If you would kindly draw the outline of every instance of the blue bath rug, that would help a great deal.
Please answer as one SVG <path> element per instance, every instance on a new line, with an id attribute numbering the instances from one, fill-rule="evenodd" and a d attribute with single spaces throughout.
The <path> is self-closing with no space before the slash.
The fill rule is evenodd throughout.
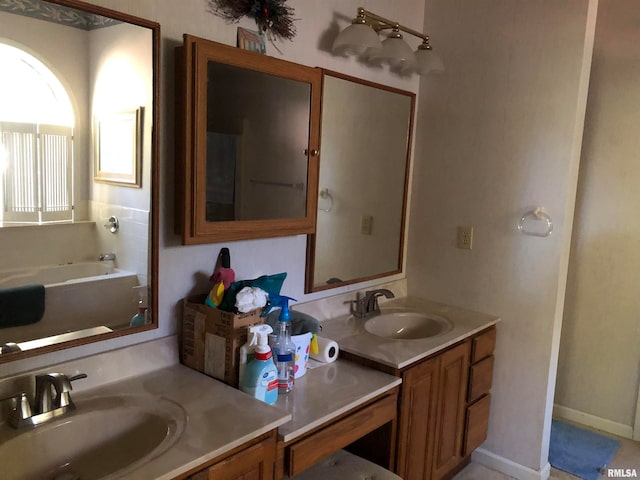
<path id="1" fill-rule="evenodd" d="M 556 420 L 552 420 L 549 461 L 552 466 L 560 470 L 567 472 L 585 480 L 596 480 L 600 479 L 602 468 L 608 466 L 620 446 L 620 441 Z"/>

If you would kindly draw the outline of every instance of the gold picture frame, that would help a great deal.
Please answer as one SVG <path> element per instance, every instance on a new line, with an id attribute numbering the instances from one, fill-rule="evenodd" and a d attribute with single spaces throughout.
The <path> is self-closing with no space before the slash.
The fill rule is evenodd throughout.
<path id="1" fill-rule="evenodd" d="M 142 138 L 144 106 L 131 110 L 103 113 L 96 116 L 95 125 L 95 162 L 94 181 L 141 188 L 142 184 L 141 174 L 142 160 Z"/>

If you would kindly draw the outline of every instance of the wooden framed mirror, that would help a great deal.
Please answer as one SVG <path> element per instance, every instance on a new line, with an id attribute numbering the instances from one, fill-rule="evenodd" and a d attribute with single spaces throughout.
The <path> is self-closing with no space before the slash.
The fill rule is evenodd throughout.
<path id="1" fill-rule="evenodd" d="M 408 191 L 409 166 L 416 94 L 329 71 L 323 71 L 321 147 L 316 233 L 307 238 L 306 293 L 314 292 L 400 273 L 403 265 L 404 231 Z"/>
<path id="2" fill-rule="evenodd" d="M 154 22 L 76 0 L 9 0 L 0 4 L 0 53 L 3 69 L 0 90 L 2 109 L 0 113 L 0 185 L 12 185 L 8 190 L 0 186 L 0 245 L 4 253 L 0 273 L 0 363 L 157 328 L 158 260 L 158 117 L 160 26 Z M 144 112 L 137 127 L 139 174 L 135 187 L 95 182 L 96 119 L 112 113 L 132 110 Z"/>
<path id="3" fill-rule="evenodd" d="M 183 46 L 176 51 L 178 105 L 176 165 L 176 233 L 180 233 L 184 244 L 205 243 L 312 233 L 315 227 L 317 188 L 320 93 L 320 70 L 185 34 Z"/>

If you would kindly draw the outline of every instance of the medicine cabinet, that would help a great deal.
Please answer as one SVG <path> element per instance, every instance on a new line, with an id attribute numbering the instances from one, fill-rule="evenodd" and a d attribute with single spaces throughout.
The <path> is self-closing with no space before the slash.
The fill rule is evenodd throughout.
<path id="1" fill-rule="evenodd" d="M 225 241 L 314 233 L 315 229 L 318 190 L 320 100 L 321 70 L 184 34 L 184 44 L 176 50 L 176 99 L 177 105 L 176 132 L 176 232 L 181 234 L 183 244 L 213 243 Z"/>

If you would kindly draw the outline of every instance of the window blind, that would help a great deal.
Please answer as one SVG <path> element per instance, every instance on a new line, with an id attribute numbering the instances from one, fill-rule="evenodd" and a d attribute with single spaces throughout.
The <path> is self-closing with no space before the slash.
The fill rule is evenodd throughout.
<path id="1" fill-rule="evenodd" d="M 73 219 L 73 127 L 24 123 L 0 122 L 0 138 L 7 156 L 7 164 L 4 172 L 3 221 L 35 223 L 68 220 Z"/>

